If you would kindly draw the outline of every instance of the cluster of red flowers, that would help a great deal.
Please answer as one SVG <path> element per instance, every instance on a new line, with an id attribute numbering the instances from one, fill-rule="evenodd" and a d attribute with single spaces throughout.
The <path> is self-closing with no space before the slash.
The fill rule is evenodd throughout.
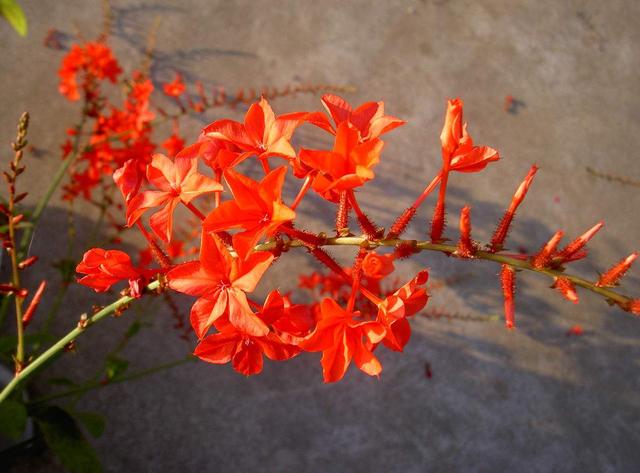
<path id="1" fill-rule="evenodd" d="M 162 90 L 182 111 L 174 117 L 173 133 L 161 145 L 170 155 L 157 154 L 151 136 L 155 117 L 172 118 L 159 107 L 152 111 L 150 99 L 154 86 L 143 72 L 135 71 L 128 80 L 121 79 L 122 70 L 104 39 L 72 46 L 59 71 L 61 94 L 70 100 L 84 99 L 82 123 L 68 131 L 69 138 L 63 146 L 63 158 L 71 160 L 69 184 L 64 187 L 68 201 L 80 196 L 91 201 L 94 189 L 102 185 L 105 196 L 114 184 L 121 192 L 126 208 L 126 226 L 139 228 L 149 244 L 136 267 L 126 252 L 91 248 L 77 267 L 81 283 L 102 292 L 123 279 L 129 282 L 129 294 L 138 298 L 153 278 L 165 279 L 169 288 L 196 297 L 189 319 L 199 342 L 194 354 L 209 363 L 232 363 L 236 370 L 247 375 L 261 372 L 264 355 L 273 360 L 289 359 L 302 351 L 321 351 L 324 379 L 328 382 L 342 379 L 352 359 L 362 371 L 375 376 L 383 370 L 374 352 L 380 345 L 401 352 L 412 333 L 407 319 L 427 305 L 426 269 L 409 281 L 385 280 L 394 272 L 394 261 L 422 250 L 413 242 L 399 239 L 425 199 L 438 187 L 438 195 L 430 230 L 431 245 L 443 244 L 447 182 L 452 172 L 476 173 L 500 158 L 495 148 L 475 145 L 463 120 L 463 103 L 460 99 L 449 100 L 442 135 L 442 169 L 412 204 L 386 230 L 376 225 L 362 210 L 355 191 L 374 178 L 384 144 L 381 136 L 403 125 L 404 121 L 385 114 L 383 102 L 368 102 L 354 109 L 338 95 L 326 94 L 321 98 L 326 112 L 298 112 L 276 116 L 264 96 L 248 108 L 243 123 L 222 118 L 204 127 L 196 143 L 186 146 L 179 133 L 177 118 L 188 111 L 200 112 L 226 103 L 225 91 L 217 91 L 209 101 L 201 84 L 197 84 L 199 99 L 193 102 L 179 73 Z M 263 303 L 256 302 L 253 291 L 274 260 L 292 246 L 304 246 L 330 273 L 301 276 L 300 287 L 309 290 L 318 300 L 309 304 L 299 304 L 277 291 L 270 292 Z M 583 248 L 603 224 L 598 224 L 561 250 L 557 248 L 563 234 L 558 231 L 536 255 L 508 255 L 541 270 L 561 271 L 565 265 L 587 255 Z M 311 190 L 336 206 L 336 238 L 310 233 L 297 226 L 296 209 Z M 537 169 L 534 165 L 516 192 L 484 253 L 501 253 L 514 215 L 525 197 Z M 353 212 L 364 237 L 351 267 L 342 267 L 322 247 L 350 237 L 349 218 Z M 439 250 L 460 258 L 479 258 L 480 247 L 471 237 L 471 209 L 465 206 L 460 217 L 460 236 L 457 246 Z M 295 149 L 291 140 L 297 128 L 305 124 L 315 126 L 334 137 L 331 149 Z M 515 272 L 512 265 L 504 264 L 501 275 L 507 327 L 514 328 Z M 594 286 L 606 287 L 616 284 L 638 255 L 634 253 L 606 272 Z M 122 106 L 113 105 L 102 91 L 104 81 L 121 84 L 125 92 Z M 578 301 L 573 279 L 559 275 L 553 287 L 574 303 Z M 242 173 L 240 163 L 257 158 L 265 174 L 259 182 Z M 174 229 L 174 212 L 181 205 L 196 218 L 196 224 Z M 286 178 L 300 179 L 300 190 L 291 203 L 283 202 L 282 191 Z M 197 239 L 200 243 L 198 259 L 175 265 L 173 259 L 198 252 L 185 250 L 187 241 Z M 639 313 L 639 301 L 620 304 L 624 310 Z M 375 250 L 383 241 L 396 247 L 386 255 Z M 79 147 L 88 120 L 91 124 L 85 146 Z M 230 104 L 249 101 L 241 92 Z M 113 176 L 113 182 L 104 182 L 104 176 Z M 150 267 L 153 259 L 160 267 Z"/>
<path id="2" fill-rule="evenodd" d="M 137 269 L 124 252 L 91 249 L 77 269 L 85 275 L 79 282 L 102 292 L 119 280 L 129 280 L 132 295 L 139 295 L 142 285 L 154 274 L 162 273 L 170 289 L 197 297 L 191 309 L 190 322 L 199 341 L 194 354 L 203 360 L 218 364 L 232 362 L 234 368 L 247 376 L 262 371 L 263 355 L 273 360 L 290 359 L 302 351 L 322 352 L 322 365 L 325 382 L 341 380 L 352 360 L 365 374 L 378 375 L 383 368 L 374 353 L 381 344 L 392 350 L 402 351 L 412 333 L 407 318 L 423 309 L 429 298 L 424 287 L 429 275 L 425 269 L 403 285 L 382 283 L 394 270 L 394 259 L 410 256 L 420 248 L 400 242 L 390 255 L 375 252 L 376 242 L 398 239 L 422 202 L 436 186 L 440 187 L 431 228 L 431 242 L 443 241 L 446 186 L 450 172 L 478 172 L 500 157 L 493 148 L 474 145 L 462 117 L 462 100 L 450 100 L 441 137 L 443 168 L 410 208 L 401 214 L 386 234 L 362 211 L 354 191 L 374 178 L 374 166 L 379 162 L 384 143 L 379 136 L 404 124 L 402 120 L 385 115 L 383 102 L 368 102 L 354 110 L 339 96 L 323 95 L 322 102 L 328 112 L 296 112 L 277 117 L 265 98 L 250 106 L 242 123 L 223 118 L 204 127 L 197 142 L 182 149 L 172 158 L 157 154 L 143 162 L 139 156 L 125 162 L 113 176 L 125 200 L 127 226 L 137 225 L 149 243 L 149 251 L 161 265 L 158 269 Z M 353 210 L 365 239 L 350 268 L 341 267 L 322 247 L 329 241 L 324 234 L 317 235 L 296 227 L 296 209 L 310 189 L 336 205 L 336 236 L 349 236 L 349 215 Z M 330 271 L 329 275 L 314 274 L 300 278 L 300 285 L 322 300 L 301 305 L 274 289 L 261 304 L 251 294 L 272 263 L 293 244 L 304 247 Z M 175 245 L 174 210 L 181 204 L 201 221 L 197 228 L 201 243 L 198 259 L 175 265 L 160 245 Z M 597 226 L 561 250 L 556 250 L 561 234 L 557 235 L 535 255 L 514 255 L 537 268 L 558 268 L 585 255 L 583 247 L 601 225 Z M 295 150 L 290 141 L 296 129 L 305 123 L 317 126 L 335 137 L 332 150 Z M 486 252 L 500 252 L 516 211 L 525 196 L 536 170 L 535 165 L 518 189 Z M 480 250 L 471 237 L 470 208 L 461 211 L 459 242 L 453 256 L 473 259 Z M 513 297 L 516 277 L 511 266 L 504 264 L 502 274 L 507 327 L 514 327 Z M 291 203 L 283 202 L 282 189 L 289 170 L 301 181 L 299 193 Z M 249 158 L 260 161 L 265 176 L 257 182 L 239 171 L 238 165 Z M 614 284 L 635 258 L 635 254 L 601 277 L 602 285 Z M 555 286 L 571 301 L 577 299 L 570 279 L 558 278 Z M 178 80 L 166 86 L 169 95 L 182 93 Z M 196 199 L 206 199 L 207 215 L 196 204 Z M 200 162 L 211 170 L 210 174 L 201 173 Z M 149 231 L 142 219 L 149 214 Z M 635 305 L 626 309 L 637 313 Z"/>
<path id="3" fill-rule="evenodd" d="M 162 264 L 160 269 L 135 268 L 127 254 L 116 250 L 93 249 L 88 252 L 76 270 L 85 275 L 79 282 L 101 292 L 120 280 L 129 280 L 132 295 L 139 295 L 141 286 L 155 273 L 165 273 L 170 289 L 198 297 L 191 310 L 191 324 L 200 342 L 195 353 L 204 360 L 215 363 L 232 362 L 237 370 L 247 375 L 261 372 L 263 354 L 272 359 L 281 360 L 290 358 L 302 351 L 322 351 L 325 381 L 335 381 L 342 378 L 352 359 L 364 371 L 372 375 L 378 375 L 382 368 L 372 351 L 381 343 L 394 350 L 401 350 L 409 339 L 410 329 L 407 319 L 427 303 L 426 270 L 398 289 L 382 293 L 380 281 L 393 271 L 393 256 L 364 250 L 359 253 L 353 268 L 341 268 L 319 245 L 319 237 L 294 227 L 295 209 L 310 188 L 334 203 L 343 201 L 341 213 L 348 213 L 349 203 L 357 205 L 353 190 L 374 177 L 372 169 L 378 161 L 383 144 L 378 136 L 404 123 L 400 120 L 384 115 L 383 103 L 367 103 L 354 111 L 338 96 L 325 95 L 322 100 L 335 123 L 322 113 L 295 113 L 276 117 L 265 98 L 250 106 L 243 123 L 220 119 L 204 128 L 198 142 L 183 149 L 172 159 L 157 153 L 144 166 L 138 157 L 125 162 L 113 176 L 125 200 L 128 226 L 137 225 L 149 241 L 151 254 Z M 272 290 L 263 305 L 253 301 L 251 294 L 279 251 L 256 251 L 254 246 L 266 239 L 277 241 L 301 239 L 312 253 L 338 271 L 334 290 L 345 293 L 312 305 L 294 304 L 288 296 Z M 173 265 L 156 240 L 168 244 L 175 243 L 173 227 L 174 211 L 181 203 L 201 220 L 201 244 L 199 260 Z M 290 140 L 296 128 L 306 122 L 318 126 L 336 136 L 333 150 L 294 150 Z M 290 206 L 282 201 L 282 192 L 288 165 L 304 181 L 299 194 Z M 262 163 L 265 175 L 258 183 L 239 172 L 235 166 L 252 156 Z M 194 204 L 196 198 L 214 194 L 214 210 L 205 216 Z M 213 176 L 202 174 L 198 166 L 201 161 L 211 169 Z M 271 169 L 270 159 L 284 159 L 286 165 Z M 169 93 L 181 94 L 175 83 L 167 85 Z M 148 212 L 150 233 L 140 219 Z M 220 196 L 228 188 L 232 197 L 222 202 Z"/>
<path id="4" fill-rule="evenodd" d="M 128 79 L 121 79 L 122 70 L 108 45 L 101 41 L 73 45 L 63 60 L 58 73 L 60 79 L 59 92 L 70 101 L 79 101 L 82 92 L 85 104 L 83 112 L 84 122 L 92 118 L 89 135 L 83 148 L 74 150 L 74 145 L 79 133 L 86 133 L 84 124 L 67 130 L 68 137 L 62 146 L 62 158 L 67 159 L 72 152 L 76 153 L 70 174 L 69 183 L 65 185 L 64 199 L 72 200 L 79 196 L 90 200 L 95 189 L 104 184 L 103 177 L 112 174 L 133 156 L 139 157 L 135 163 L 139 174 L 143 174 L 157 146 L 152 140 L 153 121 L 157 114 L 151 108 L 150 100 L 154 87 L 150 79 L 142 71 L 134 71 Z M 125 93 L 122 105 L 117 106 L 108 99 L 108 94 L 103 93 L 101 85 L 105 80 L 115 85 L 119 80 Z M 173 155 L 184 147 L 184 141 L 179 135 L 176 121 L 173 134 L 160 145 Z M 176 99 L 186 90 L 179 75 L 174 82 L 164 85 L 165 94 Z"/>
<path id="5" fill-rule="evenodd" d="M 156 115 L 150 110 L 149 100 L 154 88 L 150 80 L 142 73 L 137 71 L 132 74 L 131 78 L 123 82 L 125 96 L 122 106 L 118 107 L 108 100 L 101 87 L 102 83 L 107 80 L 114 84 L 118 81 L 122 71 L 110 48 L 103 42 L 89 42 L 82 45 L 73 45 L 63 60 L 59 73 L 60 81 L 59 92 L 69 100 L 76 101 L 81 98 L 80 91 L 84 93 L 85 110 L 83 112 L 83 117 L 93 119 L 86 147 L 75 151 L 79 155 L 73 157 L 74 161 L 70 174 L 70 181 L 65 187 L 65 198 L 72 201 L 77 195 L 91 200 L 93 190 L 101 184 L 105 175 L 110 175 L 133 155 L 142 156 L 140 166 L 144 167 L 157 146 L 151 140 L 151 122 Z M 74 142 L 78 143 L 78 133 L 85 133 L 84 126 L 79 126 L 68 130 L 69 137 L 62 146 L 64 160 L 74 151 Z"/>

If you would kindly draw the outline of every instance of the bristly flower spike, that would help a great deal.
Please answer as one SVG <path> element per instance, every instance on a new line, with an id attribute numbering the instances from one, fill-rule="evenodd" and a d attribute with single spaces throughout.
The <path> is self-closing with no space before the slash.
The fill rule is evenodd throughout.
<path id="1" fill-rule="evenodd" d="M 537 254 L 532 257 L 531 262 L 532 266 L 540 269 L 549 267 L 552 261 L 552 259 L 561 240 L 564 235 L 564 231 L 557 231 L 549 240 L 540 250 Z"/>
<path id="2" fill-rule="evenodd" d="M 336 224 L 335 226 L 337 236 L 346 236 L 348 233 L 348 223 L 350 206 L 347 193 L 346 191 L 341 191 L 340 196 L 339 203 L 336 215 Z"/>
<path id="3" fill-rule="evenodd" d="M 595 234 L 602 228 L 604 224 L 603 222 L 599 222 L 582 235 L 580 236 L 570 243 L 556 255 L 555 259 L 561 264 L 567 262 L 574 261 L 582 257 L 586 256 L 586 253 L 580 252 Z"/>
<path id="4" fill-rule="evenodd" d="M 515 282 L 515 272 L 513 268 L 503 263 L 500 276 L 503 292 L 504 300 L 505 324 L 508 329 L 515 329 L 515 309 L 514 304 Z"/>
<path id="5" fill-rule="evenodd" d="M 575 304 L 577 304 L 579 300 L 574 284 L 568 278 L 564 277 L 556 278 L 554 283 L 551 287 L 558 290 L 562 295 L 566 299 Z"/>
<path id="6" fill-rule="evenodd" d="M 353 312 L 356 298 L 360 286 L 362 274 L 362 263 L 364 259 L 367 254 L 367 250 L 364 248 L 360 248 L 360 249 L 356 256 L 353 264 L 352 273 L 352 283 L 351 294 L 348 301 L 347 309 L 349 312 Z"/>
<path id="7" fill-rule="evenodd" d="M 423 191 L 412 205 L 412 206 L 406 209 L 402 213 L 391 226 L 387 236 L 388 239 L 395 239 L 401 236 L 406 229 L 408 225 L 415 215 L 419 207 L 426 198 L 435 188 L 440 182 L 443 173 L 439 173 Z"/>
<path id="8" fill-rule="evenodd" d="M 615 286 L 628 270 L 638 256 L 638 252 L 635 252 L 630 255 L 612 267 L 607 271 L 601 275 L 595 286 L 602 287 L 608 287 Z"/>
<path id="9" fill-rule="evenodd" d="M 457 248 L 456 255 L 467 258 L 472 258 L 476 251 L 476 248 L 471 238 L 471 231 L 470 210 L 470 206 L 466 206 L 461 210 L 460 219 L 460 237 Z"/>
<path id="10" fill-rule="evenodd" d="M 25 327 L 30 323 L 43 295 L 47 283 L 43 280 L 40 284 L 29 305 L 26 311 L 24 312 L 22 320 L 23 327 Z"/>
<path id="11" fill-rule="evenodd" d="M 367 239 L 374 240 L 380 238 L 384 235 L 384 229 L 378 226 L 363 212 L 358 203 L 353 190 L 349 189 L 347 192 L 349 199 L 349 203 L 352 209 L 353 208 L 362 231 Z"/>
<path id="12" fill-rule="evenodd" d="M 521 183 L 513 197 L 510 205 L 495 231 L 492 237 L 489 247 L 489 251 L 494 253 L 501 250 L 516 212 L 517 209 L 524 199 L 535 175 L 538 169 L 537 165 L 533 165 L 522 183 Z"/>

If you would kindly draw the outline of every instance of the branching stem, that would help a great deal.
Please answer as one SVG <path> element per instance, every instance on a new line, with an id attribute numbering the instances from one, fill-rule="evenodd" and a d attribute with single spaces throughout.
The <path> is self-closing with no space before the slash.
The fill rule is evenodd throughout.
<path id="1" fill-rule="evenodd" d="M 16 388 L 50 360 L 60 354 L 69 343 L 73 341 L 87 329 L 107 316 L 135 301 L 134 297 L 124 296 L 104 308 L 92 316 L 88 318 L 88 324 L 82 328 L 76 327 L 33 361 L 19 373 L 15 377 L 0 393 L 0 403 L 4 401 Z M 510 256 L 482 251 L 477 251 L 473 259 L 485 260 L 507 265 L 515 269 L 529 271 L 545 275 L 553 278 L 562 277 L 568 279 L 576 285 L 591 291 L 624 308 L 632 303 L 632 299 L 608 288 L 598 287 L 592 282 L 580 277 L 565 273 L 560 270 L 535 268 L 527 261 Z M 424 241 L 393 239 L 369 240 L 363 237 L 336 237 L 324 239 L 323 245 L 330 246 L 352 246 L 372 248 L 381 247 L 394 247 L 404 244 L 413 245 L 417 251 L 433 251 L 455 256 L 457 245 L 441 244 Z M 267 251 L 276 249 L 277 243 L 272 241 L 256 246 L 255 251 Z M 293 240 L 286 243 L 291 248 L 309 246 L 301 240 Z M 159 281 L 154 281 L 148 285 L 146 293 L 156 290 L 159 286 Z"/>

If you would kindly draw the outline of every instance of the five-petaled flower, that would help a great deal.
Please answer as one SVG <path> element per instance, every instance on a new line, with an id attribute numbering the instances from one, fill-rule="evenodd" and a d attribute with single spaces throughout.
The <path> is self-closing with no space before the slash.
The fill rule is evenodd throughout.
<path id="1" fill-rule="evenodd" d="M 241 153 L 238 162 L 253 155 L 258 156 L 266 171 L 268 168 L 267 158 L 272 157 L 279 157 L 287 159 L 293 159 L 297 156 L 290 142 L 293 132 L 304 120 L 307 115 L 306 111 L 287 114 L 276 117 L 271 107 L 265 98 L 261 98 L 260 102 L 252 104 L 244 117 L 244 123 L 226 119 L 216 121 L 205 127 L 203 131 L 207 136 L 228 141 L 237 146 Z"/>
<path id="2" fill-rule="evenodd" d="M 392 116 L 384 115 L 384 102 L 368 102 L 361 105 L 355 110 L 343 99 L 337 95 L 329 94 L 324 94 L 321 100 L 324 106 L 336 125 L 331 124 L 327 116 L 321 112 L 317 112 L 309 113 L 306 120 L 311 123 L 335 135 L 340 124 L 347 122 L 359 131 L 362 142 L 377 138 L 381 135 L 390 131 L 406 123 L 405 121 Z"/>
<path id="3" fill-rule="evenodd" d="M 323 370 L 324 381 L 328 383 L 338 381 L 344 376 L 352 359 L 362 371 L 372 376 L 378 376 L 382 370 L 382 366 L 367 344 L 377 344 L 385 338 L 386 330 L 380 322 L 359 320 L 359 312 L 350 312 L 342 308 L 338 303 L 326 297 L 320 304 L 320 318 L 313 333 L 299 345 L 306 351 L 323 351 L 321 362 Z"/>
<path id="4" fill-rule="evenodd" d="M 154 271 L 144 271 L 134 267 L 129 256 L 125 253 L 119 250 L 105 250 L 101 248 L 93 248 L 85 253 L 82 260 L 76 267 L 76 272 L 86 275 L 77 280 L 79 283 L 93 289 L 97 292 L 104 292 L 120 281 L 124 280 L 128 280 L 132 293 L 135 297 L 139 297 L 144 283 L 147 277 L 151 276 Z"/>
<path id="5" fill-rule="evenodd" d="M 156 235 L 167 243 L 171 240 L 173 224 L 173 211 L 180 202 L 189 205 L 193 199 L 203 194 L 222 191 L 222 185 L 214 179 L 198 172 L 197 167 L 198 163 L 196 159 L 180 158 L 172 159 L 160 154 L 155 154 L 147 168 L 146 176 L 149 183 L 159 190 L 148 190 L 140 193 L 129 201 L 127 205 L 127 223 L 130 227 L 149 209 L 165 205 L 162 209 L 152 215 L 150 219 L 150 225 Z"/>
<path id="6" fill-rule="evenodd" d="M 229 324 L 219 332 L 206 336 L 196 347 L 194 354 L 204 361 L 216 364 L 225 364 L 231 361 L 234 369 L 238 372 L 247 376 L 261 373 L 263 366 L 263 355 L 272 360 L 280 361 L 292 358 L 301 351 L 298 347 L 284 343 L 274 332 L 263 336 L 254 336 L 241 331 Z"/>
<path id="7" fill-rule="evenodd" d="M 407 317 L 413 315 L 418 312 L 426 305 L 429 296 L 423 287 L 426 283 L 428 279 L 428 271 L 424 270 L 418 273 L 413 279 L 389 296 L 384 299 L 378 306 L 378 313 L 377 320 L 385 326 L 386 330 L 386 335 L 382 343 L 388 348 L 395 351 L 402 351 L 404 347 L 409 340 L 411 332 L 410 326 Z"/>
<path id="8" fill-rule="evenodd" d="M 334 201 L 338 198 L 337 193 L 360 186 L 374 177 L 374 173 L 372 169 L 379 161 L 380 154 L 384 144 L 379 138 L 371 139 L 363 143 L 360 140 L 360 132 L 346 120 L 338 124 L 334 145 L 332 151 L 301 149 L 299 156 L 301 162 L 310 168 L 319 171 L 313 182 L 313 189 L 325 198 Z"/>
<path id="9" fill-rule="evenodd" d="M 233 235 L 233 246 L 240 256 L 244 257 L 251 251 L 261 237 L 274 234 L 283 223 L 292 221 L 295 217 L 295 212 L 282 202 L 281 195 L 287 167 L 280 167 L 270 172 L 259 183 L 237 172 L 230 170 L 225 173 L 225 178 L 235 199 L 224 202 L 210 213 L 205 220 L 203 225 L 204 231 L 211 231 L 216 232 L 236 228 L 241 228 L 245 231 Z"/>
<path id="10" fill-rule="evenodd" d="M 246 294 L 252 292 L 275 257 L 270 252 L 253 252 L 244 257 L 233 257 L 222 240 L 214 234 L 204 231 L 203 235 L 199 260 L 181 264 L 173 268 L 167 275 L 170 287 L 179 292 L 200 297 L 191 308 L 191 323 L 197 336 L 202 339 L 215 322 L 224 317 L 235 327 L 244 333 L 256 336 L 265 336 L 269 331 L 268 326 L 252 312 Z"/>

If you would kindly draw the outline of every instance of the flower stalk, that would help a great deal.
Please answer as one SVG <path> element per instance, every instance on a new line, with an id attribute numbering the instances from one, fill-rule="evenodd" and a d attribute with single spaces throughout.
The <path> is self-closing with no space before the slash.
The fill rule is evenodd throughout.
<path id="1" fill-rule="evenodd" d="M 605 287 L 598 287 L 595 282 L 557 270 L 545 268 L 536 268 L 530 262 L 513 257 L 485 251 L 477 251 L 474 255 L 475 259 L 490 261 L 515 269 L 533 272 L 552 278 L 554 281 L 560 278 L 570 281 L 573 285 L 581 287 L 599 295 L 609 302 L 616 304 L 625 310 L 631 310 L 635 301 L 631 298 Z M 68 344 L 84 333 L 86 329 L 101 321 L 107 316 L 120 311 L 136 300 L 131 296 L 123 296 L 87 319 L 86 325 L 82 327 L 77 327 L 73 329 L 21 371 L 0 393 L 0 403 L 6 399 L 19 385 L 32 375 L 47 362 L 60 354 Z M 455 254 L 458 249 L 457 245 L 431 243 L 430 241 L 418 241 L 394 239 L 369 240 L 363 237 L 345 237 L 325 238 L 321 246 L 346 246 L 365 247 L 371 249 L 379 247 L 396 247 L 405 244 L 412 244 L 417 251 L 432 251 L 450 255 Z M 276 250 L 282 243 L 271 241 L 256 246 L 255 251 L 265 251 Z M 284 243 L 289 248 L 307 248 L 309 243 L 299 240 L 292 240 Z M 147 286 L 143 295 L 151 293 L 160 287 L 160 281 L 154 281 Z M 368 297 L 373 296 L 361 287 L 359 288 Z M 340 267 L 340 271 L 351 283 L 352 281 Z M 322 249 L 315 247 L 316 251 L 326 254 Z M 316 255 L 314 251 L 309 250 Z"/>

